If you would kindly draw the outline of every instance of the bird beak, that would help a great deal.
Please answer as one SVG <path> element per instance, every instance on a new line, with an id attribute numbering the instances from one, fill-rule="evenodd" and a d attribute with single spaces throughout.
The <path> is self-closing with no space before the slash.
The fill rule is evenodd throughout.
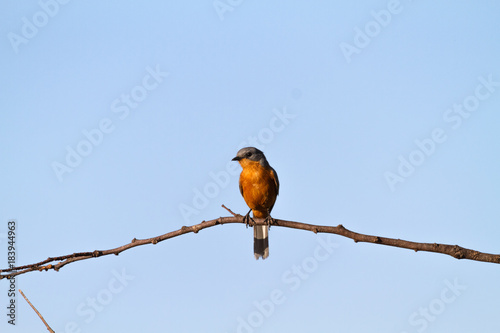
<path id="1" fill-rule="evenodd" d="M 237 156 L 233 158 L 232 161 L 240 161 L 241 159 L 241 158 Z"/>

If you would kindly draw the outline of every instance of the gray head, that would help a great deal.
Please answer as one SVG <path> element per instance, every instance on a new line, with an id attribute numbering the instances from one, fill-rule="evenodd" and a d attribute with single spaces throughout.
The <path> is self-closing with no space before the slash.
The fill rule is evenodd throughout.
<path id="1" fill-rule="evenodd" d="M 240 149 L 237 154 L 232 160 L 235 161 L 240 161 L 246 159 L 253 161 L 260 162 L 261 165 L 268 167 L 269 165 L 263 152 L 258 149 L 254 147 L 246 147 L 241 149 Z"/>

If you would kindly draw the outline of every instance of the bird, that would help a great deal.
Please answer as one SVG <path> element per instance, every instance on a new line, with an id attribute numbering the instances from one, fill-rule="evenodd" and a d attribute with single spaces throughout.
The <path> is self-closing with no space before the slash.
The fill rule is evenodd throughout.
<path id="1" fill-rule="evenodd" d="M 271 167 L 262 151 L 254 147 L 246 147 L 239 150 L 232 161 L 238 161 L 242 168 L 239 180 L 239 186 L 240 192 L 244 199 L 250 210 L 245 217 L 248 222 L 250 211 L 252 212 L 254 218 L 264 218 L 270 226 L 272 219 L 270 214 L 279 192 L 279 180 L 276 171 Z M 256 259 L 266 259 L 269 255 L 268 226 L 264 225 L 254 225 L 254 254 Z"/>

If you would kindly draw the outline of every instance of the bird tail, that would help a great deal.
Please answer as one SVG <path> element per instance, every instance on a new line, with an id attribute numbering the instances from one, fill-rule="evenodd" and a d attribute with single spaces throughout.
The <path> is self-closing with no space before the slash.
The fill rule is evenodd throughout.
<path id="1" fill-rule="evenodd" d="M 268 227 L 265 225 L 256 225 L 253 227 L 254 231 L 254 255 L 257 260 L 261 257 L 265 260 L 269 255 Z"/>

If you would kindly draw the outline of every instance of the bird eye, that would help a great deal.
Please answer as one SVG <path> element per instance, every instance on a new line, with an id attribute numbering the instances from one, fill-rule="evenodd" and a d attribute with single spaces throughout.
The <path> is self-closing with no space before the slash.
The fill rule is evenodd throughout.
<path id="1" fill-rule="evenodd" d="M 247 152 L 245 155 L 247 157 L 249 157 L 253 154 L 251 152 Z"/>

